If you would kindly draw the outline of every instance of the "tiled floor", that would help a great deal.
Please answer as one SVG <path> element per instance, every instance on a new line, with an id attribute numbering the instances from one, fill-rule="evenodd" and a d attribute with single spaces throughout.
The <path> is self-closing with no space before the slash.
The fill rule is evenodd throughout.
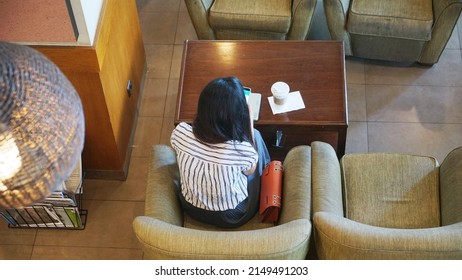
<path id="1" fill-rule="evenodd" d="M 184 4 L 182 0 L 138 0 L 139 15 L 143 33 L 148 66 L 134 143 L 129 175 L 126 181 L 85 180 L 84 206 L 88 211 L 86 230 L 78 231 L 19 229 L 9 229 L 5 221 L 0 220 L 0 259 L 142 259 L 142 252 L 131 227 L 133 218 L 144 213 L 144 194 L 150 145 L 167 142 L 172 128 L 179 77 L 183 39 L 197 39 L 195 32 Z M 449 151 L 462 144 L 462 19 L 458 25 L 438 64 L 430 68 L 417 66 L 401 67 L 392 64 L 348 58 L 346 63 L 348 88 L 349 124 L 346 153 L 374 151 L 401 152 L 430 155 L 434 156 L 441 162 Z M 315 21 L 312 28 L 317 28 Z"/>

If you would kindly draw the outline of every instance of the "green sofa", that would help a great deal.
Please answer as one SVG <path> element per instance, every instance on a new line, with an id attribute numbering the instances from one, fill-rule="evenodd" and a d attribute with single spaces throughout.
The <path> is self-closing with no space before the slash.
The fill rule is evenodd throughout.
<path id="1" fill-rule="evenodd" d="M 146 191 L 145 214 L 134 219 L 133 224 L 134 231 L 140 242 L 144 255 L 144 259 L 172 259 L 176 260 L 185 259 L 305 259 L 308 251 L 311 233 L 311 167 L 310 146 L 301 146 L 291 149 L 283 163 L 284 175 L 282 208 L 278 226 L 260 222 L 259 214 L 242 227 L 231 230 L 224 230 L 208 225 L 199 223 L 183 213 L 176 192 L 179 182 L 179 176 L 175 153 L 168 145 L 155 145 L 153 147 Z"/>
<path id="2" fill-rule="evenodd" d="M 272 40 L 305 40 L 310 29 L 317 0 L 235 0 L 231 1 L 227 0 L 184 0 L 199 40 L 202 40 Z"/>
<path id="3" fill-rule="evenodd" d="M 437 63 L 450 37 L 462 10 L 462 0 L 405 0 L 395 1 L 373 0 L 323 0 L 328 28 L 332 39 L 344 41 L 346 55 L 372 59 L 403 62 L 416 62 L 429 65 Z"/>
<path id="4" fill-rule="evenodd" d="M 334 150 L 328 143 L 316 142 L 311 144 L 312 152 L 312 185 L 314 238 L 318 259 L 409 259 L 413 260 L 430 259 L 462 259 L 462 147 L 454 150 L 448 155 L 440 166 L 434 158 L 424 156 L 382 153 L 347 154 L 339 161 Z"/>

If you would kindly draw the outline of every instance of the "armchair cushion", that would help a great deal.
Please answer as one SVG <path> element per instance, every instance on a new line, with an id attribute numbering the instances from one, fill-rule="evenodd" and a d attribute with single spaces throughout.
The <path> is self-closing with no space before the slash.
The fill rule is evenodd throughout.
<path id="1" fill-rule="evenodd" d="M 415 229 L 403 229 L 376 227 L 356 222 L 335 214 L 326 212 L 314 212 L 315 235 L 316 239 L 315 243 L 319 259 L 347 259 L 351 260 L 364 259 L 395 259 L 402 260 L 406 259 L 419 260 L 428 259 L 432 260 L 443 259 L 461 259 L 462 255 L 462 222 L 442 227 Z"/>
<path id="2" fill-rule="evenodd" d="M 186 213 L 184 213 L 184 227 L 192 229 L 212 231 L 238 231 L 255 230 L 273 227 L 272 223 L 262 223 L 259 215 L 257 214 L 250 220 L 245 224 L 237 228 L 225 229 L 206 224 L 196 220 L 191 217 Z"/>
<path id="3" fill-rule="evenodd" d="M 432 0 L 390 0 L 386 1 L 380 0 L 352 0 L 348 16 L 347 29 L 350 33 L 375 36 L 401 38 L 425 41 L 431 40 L 433 20 L 433 15 Z"/>
<path id="4" fill-rule="evenodd" d="M 224 29 L 235 29 L 263 31 L 281 33 L 285 34 L 289 31 L 291 24 L 292 4 L 292 0 L 255 0 L 251 1 L 245 0 L 235 0 L 231 1 L 227 0 L 215 0 L 210 10 L 209 21 L 212 28 L 217 30 Z"/>
<path id="5" fill-rule="evenodd" d="M 408 155 L 376 153 L 368 154 L 347 154 L 341 160 L 342 177 L 344 188 L 344 200 L 346 218 L 362 223 L 375 226 L 390 228 L 427 228 L 440 226 L 439 195 L 439 174 L 437 161 L 431 157 Z"/>

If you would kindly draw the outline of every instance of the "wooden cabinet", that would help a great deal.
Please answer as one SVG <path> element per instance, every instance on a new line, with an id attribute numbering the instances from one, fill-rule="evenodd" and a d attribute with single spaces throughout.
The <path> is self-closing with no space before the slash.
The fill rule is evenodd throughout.
<path id="1" fill-rule="evenodd" d="M 138 105 L 140 98 L 142 79 L 145 73 L 146 61 L 138 15 L 135 1 L 111 0 L 104 2 L 98 28 L 93 46 L 31 46 L 50 58 L 64 73 L 75 87 L 81 98 L 84 110 L 86 127 L 84 151 L 82 156 L 83 166 L 87 178 L 125 179 L 127 175 L 131 151 L 130 147 L 133 140 Z M 130 80 L 131 90 L 126 89 Z"/>

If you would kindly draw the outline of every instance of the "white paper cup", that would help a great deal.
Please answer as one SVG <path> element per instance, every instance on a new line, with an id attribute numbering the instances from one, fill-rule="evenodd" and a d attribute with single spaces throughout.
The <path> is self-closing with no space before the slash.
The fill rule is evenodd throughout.
<path id="1" fill-rule="evenodd" d="M 271 88 L 272 96 L 273 94 L 274 103 L 278 105 L 282 105 L 286 102 L 290 89 L 288 84 L 284 82 L 280 81 L 279 81 L 275 83 L 274 83 Z"/>

